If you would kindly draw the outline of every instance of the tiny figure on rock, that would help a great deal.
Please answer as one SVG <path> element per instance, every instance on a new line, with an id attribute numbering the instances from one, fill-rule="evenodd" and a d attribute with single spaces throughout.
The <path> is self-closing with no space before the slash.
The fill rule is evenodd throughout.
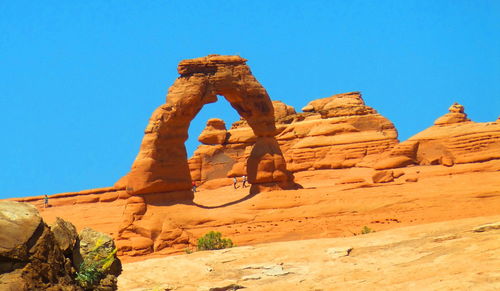
<path id="1" fill-rule="evenodd" d="M 236 177 L 233 177 L 233 185 L 234 189 L 237 189 L 238 188 L 237 184 L 238 182 Z"/>
<path id="2" fill-rule="evenodd" d="M 247 177 L 244 175 L 242 178 L 242 187 L 245 188 L 247 187 L 246 182 L 247 184 Z"/>

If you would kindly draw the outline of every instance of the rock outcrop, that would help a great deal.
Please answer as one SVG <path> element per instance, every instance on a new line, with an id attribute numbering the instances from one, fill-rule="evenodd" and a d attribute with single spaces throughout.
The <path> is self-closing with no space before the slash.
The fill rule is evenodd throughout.
<path id="1" fill-rule="evenodd" d="M 295 172 L 314 169 L 329 169 L 353 167 L 385 151 L 392 149 L 398 142 L 396 129 L 390 121 L 379 114 L 373 108 L 366 106 L 359 92 L 350 92 L 312 101 L 304 107 L 302 113 L 296 113 L 294 108 L 279 101 L 273 101 L 277 127 L 279 133 L 276 137 L 278 144 L 283 151 L 287 167 L 290 171 Z M 245 119 L 234 123 L 227 132 L 228 138 L 224 143 L 215 145 L 204 144 L 198 147 L 189 163 L 193 179 L 202 183 L 211 180 L 246 175 L 246 161 L 250 155 L 253 144 L 257 139 Z M 203 132 L 212 132 L 209 125 Z"/>
<path id="2" fill-rule="evenodd" d="M 75 282 L 71 266 L 58 246 L 53 234 L 50 229 L 43 221 L 35 207 L 29 204 L 9 201 L 1 201 L 0 207 L 0 290 L 20 291 L 25 290 L 59 290 L 82 290 Z"/>
<path id="3" fill-rule="evenodd" d="M 164 195 L 163 200 L 193 200 L 191 189 L 191 177 L 184 143 L 188 136 L 188 128 L 190 123 L 205 104 L 217 102 L 217 95 L 224 96 L 249 125 L 255 137 L 253 146 L 248 157 L 247 177 L 252 186 L 250 192 L 255 193 L 268 189 L 293 189 L 298 187 L 293 181 L 293 176 L 286 168 L 286 164 L 279 146 L 274 137 L 277 133 L 272 103 L 266 91 L 254 77 L 246 64 L 246 60 L 238 56 L 209 55 L 201 58 L 181 61 L 178 67 L 179 77 L 170 88 L 165 103 L 155 110 L 146 129 L 139 153 L 129 173 L 117 183 L 117 186 L 126 186 L 127 191 L 132 194 L 169 193 Z M 225 141 L 222 125 L 215 121 L 211 121 L 207 130 L 200 140 L 210 144 L 218 144 Z"/>
<path id="4" fill-rule="evenodd" d="M 49 227 L 43 220 L 35 207 L 30 204 L 11 201 L 0 201 L 0 290 L 16 291 L 33 290 L 60 290 L 69 291 L 84 290 L 78 282 L 77 277 L 80 264 L 76 264 L 73 254 L 79 242 L 75 227 L 70 223 L 59 218 Z M 104 281 L 97 281 L 92 284 L 90 290 L 116 290 L 116 277 L 122 271 L 120 267 L 120 271 L 116 272 Z M 116 265 L 120 262 L 113 253 L 108 259 Z"/>
<path id="5" fill-rule="evenodd" d="M 215 118 L 207 121 L 206 127 L 197 139 L 202 143 L 208 145 L 213 145 L 222 144 L 226 142 L 227 136 L 227 130 L 224 121 L 220 119 Z"/>
<path id="6" fill-rule="evenodd" d="M 461 105 L 455 102 L 449 109 L 449 113 L 448 113 L 437 119 L 434 123 L 436 125 L 444 125 L 470 121 L 464 111 L 464 106 Z"/>
<path id="7" fill-rule="evenodd" d="M 254 77 L 246 64 L 246 60 L 238 56 L 209 55 L 201 58 L 181 61 L 178 66 L 179 77 L 170 88 L 165 103 L 155 110 L 146 129 L 139 153 L 129 173 L 114 185 L 118 188 L 125 187 L 128 193 L 132 195 L 127 201 L 118 235 L 119 253 L 142 254 L 160 250 L 168 246 L 169 241 L 185 241 L 185 236 L 157 214 L 148 212 L 148 208 L 173 203 L 192 203 L 193 198 L 192 185 L 192 174 L 195 179 L 203 175 L 199 169 L 203 166 L 201 161 L 193 160 L 191 167 L 199 163 L 191 175 L 184 143 L 188 136 L 188 128 L 190 123 L 205 104 L 217 102 L 217 95 L 223 96 L 240 115 L 248 126 L 245 130 L 252 132 L 252 140 L 245 140 L 248 144 L 248 155 L 238 161 L 244 164 L 244 173 L 251 184 L 250 194 L 279 189 L 296 189 L 301 187 L 294 182 L 293 174 L 287 170 L 286 163 L 279 145 L 275 137 L 278 133 L 276 126 L 273 105 L 266 91 Z M 199 140 L 209 147 L 215 147 L 211 150 L 215 155 L 218 148 L 227 143 L 232 143 L 239 137 L 228 133 L 222 120 L 210 119 Z M 278 114 L 286 113 L 291 109 L 285 105 Z M 227 165 L 223 165 L 222 172 L 227 172 Z"/>
<path id="8" fill-rule="evenodd" d="M 381 156 L 375 166 L 378 169 L 384 169 L 402 167 L 412 164 L 427 165 L 437 165 L 452 166 L 455 164 L 482 162 L 494 159 L 500 159 L 500 123 L 496 122 L 477 123 L 469 120 L 462 105 L 455 103 L 449 108 L 449 112 L 435 121 L 435 125 L 411 137 L 406 141 L 399 144 L 386 154 Z"/>

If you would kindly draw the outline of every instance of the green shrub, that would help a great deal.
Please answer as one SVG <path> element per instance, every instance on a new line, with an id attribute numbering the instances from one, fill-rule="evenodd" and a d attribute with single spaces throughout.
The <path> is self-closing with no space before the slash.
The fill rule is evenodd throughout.
<path id="1" fill-rule="evenodd" d="M 197 249 L 200 251 L 203 250 L 215 250 L 227 248 L 230 248 L 234 246 L 232 241 L 230 240 L 232 239 L 222 238 L 222 234 L 219 232 L 210 231 L 210 232 L 206 234 L 202 237 L 198 239 Z"/>
<path id="2" fill-rule="evenodd" d="M 99 282 L 102 277 L 102 273 L 99 269 L 98 264 L 97 262 L 88 262 L 84 261 L 80 266 L 80 270 L 76 274 L 76 279 L 79 285 L 84 288 L 87 289 L 91 288 L 92 286 L 98 282 Z"/>
<path id="3" fill-rule="evenodd" d="M 90 250 L 88 254 L 80 265 L 79 271 L 76 274 L 76 280 L 80 286 L 87 290 L 93 290 L 92 287 L 99 283 L 99 282 L 104 276 L 107 269 L 113 264 L 117 250 L 116 248 L 110 253 L 106 256 L 101 255 L 99 251 L 103 244 L 103 240 L 98 239 L 94 247 Z"/>
<path id="4" fill-rule="evenodd" d="M 366 226 L 364 226 L 361 231 L 361 234 L 366 234 L 370 233 L 375 232 L 374 230 Z"/>

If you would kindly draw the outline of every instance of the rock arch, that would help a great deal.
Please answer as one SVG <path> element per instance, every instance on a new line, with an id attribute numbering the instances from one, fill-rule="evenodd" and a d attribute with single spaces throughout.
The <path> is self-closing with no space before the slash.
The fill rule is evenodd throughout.
<path id="1" fill-rule="evenodd" d="M 172 192 L 167 198 L 174 199 L 193 199 L 191 188 L 191 178 L 187 160 L 187 153 L 184 144 L 188 137 L 188 130 L 190 123 L 205 104 L 217 102 L 217 94 L 227 99 L 231 105 L 249 124 L 257 137 L 257 139 L 247 163 L 248 179 L 252 185 L 250 192 L 255 193 L 271 189 L 292 189 L 298 187 L 293 181 L 293 175 L 287 170 L 284 158 L 275 137 L 277 133 L 275 125 L 274 110 L 268 94 L 261 84 L 255 79 L 246 63 L 246 59 L 236 56 L 209 55 L 205 57 L 181 61 L 177 67 L 180 75 L 169 89 L 165 103 L 156 109 L 149 120 L 139 152 L 129 173 L 117 182 L 117 186 L 125 187 L 131 195 Z"/>

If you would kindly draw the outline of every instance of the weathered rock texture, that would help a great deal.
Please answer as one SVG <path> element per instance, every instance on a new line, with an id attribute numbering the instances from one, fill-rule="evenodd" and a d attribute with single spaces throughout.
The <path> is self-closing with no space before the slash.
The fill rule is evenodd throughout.
<path id="1" fill-rule="evenodd" d="M 495 122 L 477 123 L 469 120 L 462 105 L 455 103 L 449 108 L 449 112 L 435 121 L 435 125 L 413 136 L 406 141 L 399 144 L 389 152 L 381 156 L 375 164 L 375 168 L 380 169 L 403 167 L 409 164 L 453 166 L 455 164 L 482 162 L 494 159 L 500 159 L 500 122 Z"/>
<path id="2" fill-rule="evenodd" d="M 370 167 L 379 170 L 398 168 L 414 165 L 437 165 L 452 166 L 456 163 L 471 163 L 500 158 L 500 122 L 475 123 L 468 119 L 463 106 L 455 102 L 449 109 L 449 112 L 436 120 L 435 125 L 403 142 L 398 143 L 396 130 L 391 122 L 376 112 L 373 108 L 366 106 L 358 92 L 350 92 L 312 101 L 303 108 L 304 113 L 297 113 L 290 107 L 279 101 L 273 101 L 278 129 L 277 141 L 283 151 L 288 169 L 293 172 L 321 169 L 333 169 L 357 167 Z M 189 162 L 192 178 L 211 187 L 224 185 L 224 183 L 212 183 L 222 178 L 245 175 L 245 161 L 248 156 L 255 137 L 245 121 L 241 120 L 234 123 L 227 133 L 228 137 L 225 143 L 214 145 L 200 145 Z"/>
<path id="3" fill-rule="evenodd" d="M 109 235 L 96 231 L 90 228 L 84 228 L 78 236 L 78 239 L 72 252 L 73 265 L 77 271 L 82 272 L 81 267 L 84 262 L 98 259 L 99 260 L 104 260 L 108 259 L 110 262 L 103 274 L 100 285 L 104 285 L 110 290 L 116 290 L 116 278 L 121 274 L 122 268 L 121 261 L 116 259 L 109 260 L 109 258 L 116 258 L 115 254 L 117 251 L 114 241 Z M 101 289 L 105 290 L 104 286 L 101 286 Z"/>
<path id="4" fill-rule="evenodd" d="M 146 129 L 139 153 L 130 172 L 115 185 L 117 188 L 126 187 L 127 192 L 133 195 L 127 201 L 118 234 L 119 238 L 118 242 L 120 253 L 137 254 L 144 254 L 160 250 L 176 243 L 188 241 L 181 229 L 167 220 L 160 214 L 154 212 L 155 207 L 183 201 L 192 202 L 193 198 L 191 175 L 184 143 L 188 136 L 188 128 L 190 123 L 205 104 L 217 102 L 217 95 L 224 96 L 245 121 L 252 136 L 244 162 L 246 165 L 244 173 L 251 184 L 250 193 L 254 194 L 262 191 L 296 189 L 300 186 L 294 183 L 293 175 L 287 170 L 285 160 L 275 136 L 278 132 L 275 125 L 274 108 L 266 91 L 253 76 L 244 59 L 238 56 L 227 56 L 211 55 L 206 57 L 181 61 L 178 67 L 179 77 L 170 88 L 167 97 L 166 103 L 155 110 Z M 211 119 L 198 139 L 203 143 L 216 148 L 234 140 L 234 136 L 229 136 L 223 120 Z M 285 105 L 279 113 L 290 109 Z"/>
<path id="5" fill-rule="evenodd" d="M 118 186 L 126 185 L 127 191 L 135 195 L 140 194 L 175 192 L 177 194 L 165 195 L 164 199 L 178 200 L 183 199 L 192 200 L 191 177 L 184 143 L 188 136 L 188 128 L 190 123 L 205 104 L 217 102 L 217 95 L 224 96 L 249 125 L 255 137 L 252 142 L 253 147 L 248 156 L 247 177 L 252 186 L 251 192 L 255 193 L 265 189 L 291 189 L 297 187 L 290 172 L 287 171 L 285 161 L 278 144 L 274 137 L 277 133 L 273 107 L 267 92 L 255 78 L 246 64 L 246 60 L 238 56 L 229 56 L 211 55 L 206 57 L 181 61 L 178 67 L 179 77 L 170 88 L 165 103 L 155 110 L 146 129 L 139 153 L 128 175 L 117 182 Z M 220 122 L 210 120 L 209 128 L 199 139 L 206 143 L 217 144 L 225 142 L 224 129 Z"/>
<path id="6" fill-rule="evenodd" d="M 283 151 L 288 169 L 294 172 L 315 169 L 331 169 L 352 167 L 363 163 L 363 160 L 379 154 L 392 148 L 398 143 L 396 130 L 391 122 L 376 112 L 373 108 L 366 106 L 359 92 L 350 92 L 312 101 L 303 108 L 304 113 L 296 113 L 294 108 L 279 101 L 273 101 L 273 105 L 279 134 L 276 138 L 279 146 Z M 191 173 L 194 180 L 204 182 L 214 179 L 246 175 L 246 161 L 252 153 L 252 147 L 257 139 L 246 121 L 240 120 L 232 125 L 231 129 L 227 131 L 227 138 L 225 142 L 216 145 L 205 143 L 198 148 L 189 162 Z M 213 131 L 208 125 L 201 135 Z M 265 170 L 260 173 L 270 172 Z"/>
<path id="7" fill-rule="evenodd" d="M 9 201 L 1 201 L 0 207 L 0 290 L 46 290 L 53 288 L 52 290 L 81 290 L 73 279 L 71 267 L 71 263 L 67 263 L 65 256 L 58 246 L 55 238 L 49 227 L 44 223 L 35 207 L 29 204 Z"/>
<path id="8" fill-rule="evenodd" d="M 500 290 L 500 245 L 498 241 L 500 230 L 493 227 L 500 226 L 500 215 L 490 217 L 480 217 L 414 226 L 349 237 L 303 240 L 257 244 L 250 246 L 233 248 L 222 251 L 207 251 L 184 255 L 161 258 L 126 264 L 118 285 L 120 290 L 134 291 L 151 290 L 146 288 L 181 291 L 196 290 L 237 290 L 231 286 L 242 286 L 243 290 L 261 291 L 276 290 Z"/>
<path id="9" fill-rule="evenodd" d="M 0 201 L 0 290 L 16 291 L 33 290 L 83 290 L 75 279 L 78 268 L 80 264 L 74 260 L 74 253 L 79 242 L 75 227 L 70 223 L 59 218 L 49 227 L 42 219 L 34 205 L 11 201 Z M 116 277 L 121 273 L 121 269 L 114 273 L 104 282 L 97 281 L 91 290 L 116 290 Z M 115 265 L 121 263 L 114 255 L 112 259 Z M 110 281 L 114 284 L 102 284 Z"/>

